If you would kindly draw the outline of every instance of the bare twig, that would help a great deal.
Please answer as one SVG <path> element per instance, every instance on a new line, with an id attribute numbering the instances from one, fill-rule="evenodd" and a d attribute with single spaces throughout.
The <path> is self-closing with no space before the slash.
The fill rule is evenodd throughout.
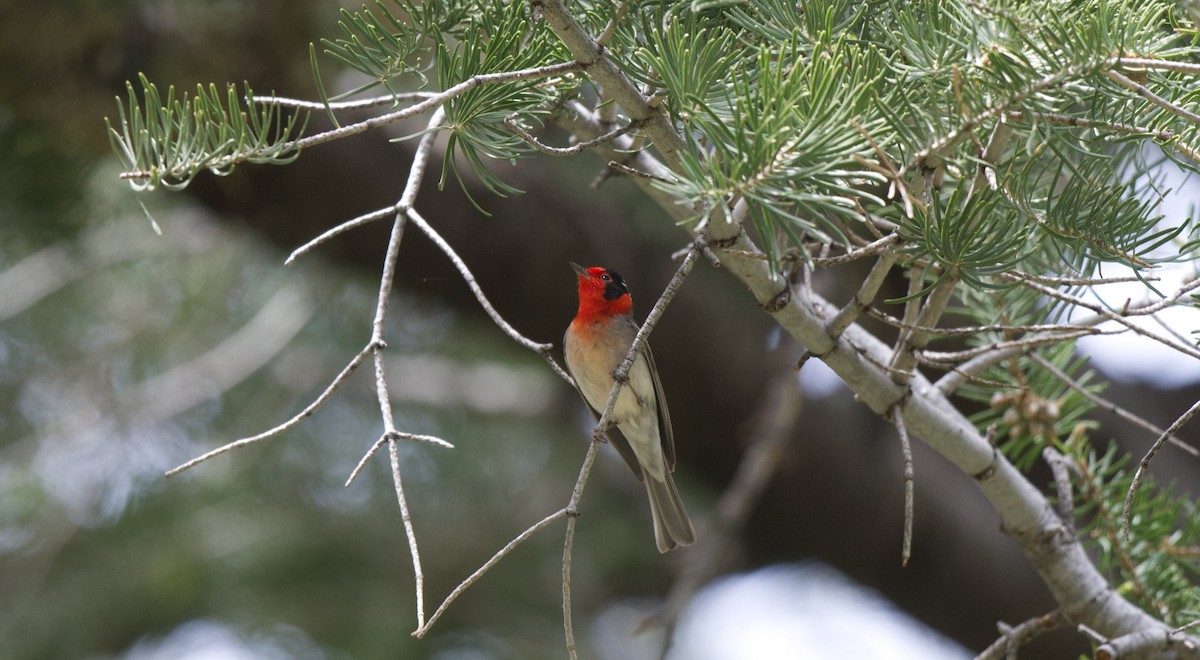
<path id="1" fill-rule="evenodd" d="M 324 232 L 293 251 L 285 261 L 285 265 L 290 266 L 300 257 L 322 244 L 341 234 L 374 221 L 394 216 L 397 211 L 397 204 L 379 209 L 344 222 Z"/>
<path id="2" fill-rule="evenodd" d="M 896 403 L 889 412 L 890 420 L 896 427 L 901 446 L 903 458 L 904 500 L 904 528 L 902 548 L 902 566 L 906 566 L 911 556 L 914 504 L 914 475 L 912 451 L 910 442 L 903 418 L 902 403 Z"/>
<path id="3" fill-rule="evenodd" d="M 1010 273 L 1020 278 L 1045 284 L 1052 285 L 1077 286 L 1097 286 L 1115 283 L 1158 281 L 1162 278 L 1151 276 L 1129 276 L 1093 278 L 1059 277 L 1027 273 L 1010 269 Z"/>
<path id="4" fill-rule="evenodd" d="M 1162 301 L 1137 308 L 1124 309 L 1117 313 L 1100 304 L 1091 302 L 1070 294 L 1006 273 L 1002 277 L 1020 283 L 1024 286 L 1039 292 L 1047 296 L 1091 311 L 1107 320 L 1113 321 L 1126 327 L 1138 334 L 1151 339 L 1188 356 L 1200 359 L 1200 350 L 1179 343 L 1144 328 L 1130 321 L 1128 317 L 1151 314 L 1173 304 L 1183 295 L 1200 286 L 1200 278 L 1190 280 Z"/>
<path id="5" fill-rule="evenodd" d="M 1149 136 L 1161 143 L 1166 143 L 1193 161 L 1200 162 L 1200 153 L 1187 145 L 1184 141 L 1175 139 L 1180 135 L 1173 131 L 1162 129 L 1157 129 L 1141 126 L 1054 113 L 1042 113 L 1026 111 L 1008 111 L 1007 118 L 1012 121 L 1038 121 L 1084 128 L 1093 128 L 1128 134 Z"/>
<path id="6" fill-rule="evenodd" d="M 612 18 L 601 33 L 596 40 L 596 44 L 601 47 L 605 46 L 611 38 L 615 31 L 618 25 L 625 15 L 632 0 L 623 0 L 617 8 Z"/>
<path id="7" fill-rule="evenodd" d="M 941 365 L 952 364 L 1005 349 L 1016 348 L 1024 351 L 1037 346 L 1057 343 L 1085 336 L 1101 334 L 1113 334 L 1123 332 L 1122 330 L 1108 331 L 1085 327 L 1080 329 L 1051 334 L 1038 334 L 1015 340 L 993 342 L 986 345 L 960 351 L 946 352 L 923 351 L 918 355 L 921 361 L 928 364 Z"/>
<path id="8" fill-rule="evenodd" d="M 1132 504 L 1135 493 L 1142 481 L 1146 470 L 1153 459 L 1166 442 L 1168 438 L 1172 436 L 1198 412 L 1200 412 L 1200 401 L 1197 401 L 1162 433 L 1139 463 L 1125 499 L 1122 512 L 1121 531 L 1128 539 Z"/>
<path id="9" fill-rule="evenodd" d="M 334 110 L 345 110 L 364 109 L 413 100 L 425 100 L 436 97 L 439 93 L 431 92 L 412 91 L 355 100 L 325 103 L 320 101 L 310 101 L 277 96 L 263 97 L 255 97 L 254 100 L 264 104 L 315 110 L 324 110 L 328 108 Z"/>
<path id="10" fill-rule="evenodd" d="M 256 435 L 236 440 L 188 461 L 166 472 L 165 477 L 172 477 L 196 465 L 226 452 L 271 438 L 288 430 L 311 415 L 322 406 L 364 360 L 371 350 L 372 346 L 368 345 L 351 360 L 316 399 L 295 416 L 281 424 L 273 428 Z"/>
<path id="11" fill-rule="evenodd" d="M 1200 65 L 1193 63 L 1175 60 L 1138 58 L 1134 57 L 1120 57 L 1117 62 L 1121 67 L 1129 69 L 1152 69 L 1169 71 L 1194 75 L 1200 75 Z"/>
<path id="12" fill-rule="evenodd" d="M 589 445 L 588 450 L 567 506 L 563 511 L 567 517 L 562 566 L 562 602 L 565 642 L 569 658 L 573 660 L 577 657 L 577 649 L 574 634 L 571 598 L 571 572 L 576 521 L 579 515 L 579 504 L 598 451 L 599 441 L 594 439 Z"/>
<path id="13" fill-rule="evenodd" d="M 379 438 L 367 451 L 356 466 L 352 471 L 344 485 L 346 487 L 350 486 L 365 467 L 370 458 L 381 448 L 383 444 L 389 440 L 390 436 L 384 435 Z M 404 432 L 397 432 L 394 437 L 401 439 L 423 442 L 434 444 L 447 448 L 453 449 L 455 447 L 451 443 L 434 436 L 408 433 Z"/>
<path id="14" fill-rule="evenodd" d="M 406 214 L 414 224 L 426 234 L 453 263 L 474 295 L 480 305 L 498 327 L 519 344 L 541 355 L 558 375 L 569 383 L 573 383 L 573 380 L 554 358 L 552 354 L 553 345 L 535 342 L 525 337 L 509 324 L 495 309 L 487 299 L 480 286 L 462 259 L 444 238 L 414 209 L 409 208 Z"/>
<path id="15" fill-rule="evenodd" d="M 1048 446 L 1043 449 L 1042 455 L 1050 469 L 1056 485 L 1058 515 L 1067 531 L 1071 536 L 1075 536 L 1074 505 L 1069 470 L 1072 464 L 1055 448 Z"/>
<path id="16" fill-rule="evenodd" d="M 611 160 L 606 164 L 609 168 L 630 176 L 666 183 L 673 183 L 673 180 L 653 174 L 645 172 L 621 162 L 615 160 Z"/>
<path id="17" fill-rule="evenodd" d="M 1036 352 L 1030 352 L 1029 357 L 1073 390 L 1113 414 L 1148 431 L 1160 436 L 1164 434 L 1163 430 L 1149 421 L 1090 391 Z M 1194 456 L 1200 456 L 1200 451 L 1172 435 L 1168 435 L 1168 441 L 1177 447 Z"/>
<path id="18" fill-rule="evenodd" d="M 398 450 L 398 443 L 395 435 L 388 435 L 387 440 L 393 481 L 413 565 L 415 584 L 417 619 L 417 631 L 425 626 L 424 596 L 424 581 L 422 567 L 415 533 L 405 495 L 403 490 Z"/>
<path id="19" fill-rule="evenodd" d="M 974 659 L 977 660 L 1000 660 L 1004 658 L 1008 660 L 1016 660 L 1018 648 L 1044 633 L 1054 630 L 1062 626 L 1065 622 L 1060 610 L 1055 610 L 1044 615 L 1030 619 L 1015 626 L 999 623 L 998 626 L 1001 636 Z"/>
<path id="20" fill-rule="evenodd" d="M 566 515 L 566 509 L 559 509 L 528 528 L 511 540 L 469 576 L 454 588 L 429 618 L 427 622 L 412 635 L 417 638 L 423 638 L 451 604 L 465 591 L 518 546 L 555 521 Z"/>
<path id="21" fill-rule="evenodd" d="M 638 122 L 631 122 L 596 138 L 582 142 L 567 148 L 560 148 L 552 147 L 543 143 L 523 128 L 516 120 L 516 115 L 510 115 L 504 119 L 505 125 L 540 152 L 550 155 L 559 156 L 568 156 L 575 155 L 589 149 L 611 141 L 638 127 Z"/>
<path id="22" fill-rule="evenodd" d="M 1098 334 L 1102 332 L 1092 327 L 1072 324 L 1041 324 L 1019 325 L 999 324 L 976 326 L 934 327 L 917 326 L 908 324 L 902 320 L 873 307 L 868 307 L 864 311 L 871 317 L 897 328 L 919 330 L 937 336 L 953 337 L 958 336 L 974 336 L 986 333 L 1010 333 L 1071 332 L 1075 331 L 1093 334 Z"/>

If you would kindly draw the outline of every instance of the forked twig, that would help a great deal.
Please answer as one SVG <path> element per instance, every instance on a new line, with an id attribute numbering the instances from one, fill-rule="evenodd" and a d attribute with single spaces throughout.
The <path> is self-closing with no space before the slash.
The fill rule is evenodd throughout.
<path id="1" fill-rule="evenodd" d="M 575 383 L 569 374 L 560 366 L 551 353 L 554 345 L 534 342 L 521 334 L 506 321 L 495 309 L 488 300 L 479 284 L 462 259 L 444 238 L 413 208 L 406 211 L 408 217 L 453 263 L 481 306 L 497 326 L 516 342 L 542 356 L 554 371 L 558 375 L 569 383 Z"/>
<path id="2" fill-rule="evenodd" d="M 256 435 L 233 441 L 190 460 L 166 472 L 165 477 L 172 477 L 192 467 L 224 453 L 271 438 L 290 429 L 311 415 L 323 405 L 365 359 L 372 347 L 368 345 L 357 354 L 342 370 L 316 399 L 292 418 L 273 428 Z"/>
<path id="3" fill-rule="evenodd" d="M 510 541 L 450 592 L 424 625 L 414 632 L 413 636 L 417 638 L 423 638 L 451 604 L 467 589 L 471 586 L 514 549 L 535 534 L 566 514 L 566 509 L 561 509 L 549 515 L 525 530 Z"/>
<path id="4" fill-rule="evenodd" d="M 1066 622 L 1060 610 L 1055 610 L 1044 615 L 1030 619 L 1015 626 L 1010 626 L 1003 623 L 998 623 L 1001 636 L 980 654 L 976 656 L 975 660 L 999 660 L 1003 658 L 1011 660 L 1016 660 L 1018 648 L 1044 633 L 1060 627 Z"/>
<path id="5" fill-rule="evenodd" d="M 386 434 L 380 437 L 364 455 L 356 466 L 352 471 L 344 485 L 345 487 L 349 487 L 365 467 L 370 458 L 390 439 Z M 397 432 L 394 436 L 395 438 L 429 443 L 438 445 L 446 448 L 453 449 L 454 445 L 437 437 L 429 435 L 415 434 L 403 432 Z"/>

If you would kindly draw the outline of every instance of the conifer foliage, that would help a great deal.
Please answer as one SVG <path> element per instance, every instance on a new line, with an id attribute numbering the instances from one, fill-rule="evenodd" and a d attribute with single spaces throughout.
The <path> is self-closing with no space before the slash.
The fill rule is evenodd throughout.
<path id="1" fill-rule="evenodd" d="M 1159 0 L 928 1 L 870 0 L 459 0 L 421 3 L 399 0 L 343 12 L 338 35 L 313 46 L 314 101 L 258 95 L 245 85 L 199 86 L 194 94 L 161 91 L 144 78 L 132 84 L 108 130 L 129 184 L 138 190 L 183 187 L 204 170 L 226 175 L 243 163 L 285 164 L 324 143 L 413 117 L 428 117 L 408 181 L 395 204 L 336 226 L 293 256 L 368 221 L 392 219 L 394 227 L 372 339 L 348 370 L 385 349 L 379 334 L 402 228 L 409 223 L 439 241 L 416 196 L 434 140 L 445 140 L 442 181 L 461 177 L 463 164 L 496 195 L 519 193 L 488 161 L 599 155 L 619 174 L 629 176 L 694 238 L 675 286 L 701 255 L 721 263 L 784 329 L 843 378 L 865 405 L 939 451 L 976 480 L 1059 603 L 1061 619 L 1092 631 L 1098 652 L 1118 657 L 1193 649 L 1186 627 L 1200 612 L 1196 575 L 1200 530 L 1194 504 L 1175 489 L 1154 484 L 1152 459 L 1194 410 L 1168 429 L 1150 428 L 1159 441 L 1141 462 L 1112 446 L 1088 416 L 1103 400 L 1104 381 L 1074 352 L 1075 339 L 1113 328 L 1150 337 L 1190 360 L 1200 359 L 1194 340 L 1134 323 L 1176 305 L 1191 305 L 1200 281 L 1194 271 L 1168 290 L 1154 283 L 1157 271 L 1195 261 L 1194 219 L 1164 209 L 1155 173 L 1164 161 L 1194 172 L 1200 165 L 1200 4 Z M 805 282 L 804 270 L 834 267 L 857 258 L 875 263 L 852 300 L 831 303 Z M 1089 296 L 1120 273 L 1145 284 L 1145 298 L 1114 309 Z M 577 502 L 592 454 L 562 516 L 569 527 L 564 566 L 564 613 L 568 652 L 573 655 L 568 562 Z M 543 357 L 563 377 L 547 346 L 528 341 L 496 314 L 451 246 L 442 243 L 502 330 Z M 390 443 L 401 505 L 395 442 L 426 439 L 394 428 L 381 374 L 382 445 Z M 364 84 L 336 97 L 325 92 L 331 66 L 359 71 Z M 1055 466 L 1055 484 L 1031 484 L 1024 472 L 1043 459 Z M 876 294 L 888 275 L 907 279 L 908 295 L 886 301 Z M 549 124 L 570 133 L 575 146 L 554 148 L 538 137 Z M 857 322 L 865 314 L 893 325 L 893 335 L 874 337 Z M 460 589 L 427 620 L 418 579 L 419 634 L 433 624 Z M 957 349 L 934 352 L 930 344 L 951 335 Z M 422 566 L 408 529 L 417 578 Z"/>

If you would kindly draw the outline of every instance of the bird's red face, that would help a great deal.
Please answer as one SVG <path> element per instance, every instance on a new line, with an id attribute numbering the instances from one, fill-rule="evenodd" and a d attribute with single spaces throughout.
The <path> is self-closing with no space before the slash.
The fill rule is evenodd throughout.
<path id="1" fill-rule="evenodd" d="M 578 275 L 578 288 L 580 304 L 579 316 L 604 316 L 629 313 L 632 307 L 632 301 L 626 284 L 618 273 L 602 267 L 592 267 L 586 268 L 572 262 L 571 266 Z"/>

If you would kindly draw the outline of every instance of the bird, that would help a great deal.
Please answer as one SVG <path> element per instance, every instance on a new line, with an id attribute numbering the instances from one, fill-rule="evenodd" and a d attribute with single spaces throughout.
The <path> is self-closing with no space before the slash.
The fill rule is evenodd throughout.
<path id="1" fill-rule="evenodd" d="M 610 434 L 611 442 L 647 490 L 658 550 L 663 553 L 694 543 L 696 535 L 672 477 L 676 462 L 673 431 L 659 376 L 649 346 L 644 346 L 636 357 L 609 418 L 620 434 Z M 638 327 L 632 316 L 632 299 L 625 281 L 616 271 L 597 266 L 586 268 L 570 261 L 578 279 L 579 308 L 564 336 L 564 356 L 566 365 L 586 403 L 599 414 L 605 409 L 614 381 L 614 373 L 632 346 Z"/>

